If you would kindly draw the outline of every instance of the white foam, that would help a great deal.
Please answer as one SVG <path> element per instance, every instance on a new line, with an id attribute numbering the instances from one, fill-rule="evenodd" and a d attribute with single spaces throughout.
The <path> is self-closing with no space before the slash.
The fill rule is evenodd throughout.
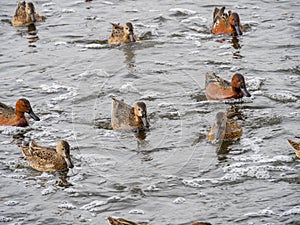
<path id="1" fill-rule="evenodd" d="M 281 214 L 281 216 L 288 216 L 294 214 L 300 214 L 300 206 L 297 206 L 293 207 L 293 208 L 286 211 Z"/>
<path id="2" fill-rule="evenodd" d="M 9 222 L 13 220 L 11 217 L 0 216 L 0 222 Z"/>
<path id="3" fill-rule="evenodd" d="M 125 83 L 127 84 L 123 84 L 119 89 L 120 92 L 124 93 L 128 93 L 132 92 L 139 93 L 138 89 L 135 87 L 134 87 L 133 83 Z"/>
<path id="4" fill-rule="evenodd" d="M 175 204 L 183 204 L 186 200 L 186 199 L 182 197 L 180 197 L 176 198 L 173 202 Z"/>
<path id="5" fill-rule="evenodd" d="M 168 10 L 170 11 L 168 12 L 173 12 L 177 13 L 178 12 L 188 15 L 192 15 L 196 14 L 196 11 L 183 8 L 172 8 Z"/>
<path id="6" fill-rule="evenodd" d="M 203 187 L 196 181 L 198 180 L 183 180 L 182 183 L 187 186 L 198 188 L 199 187 Z"/>
<path id="7" fill-rule="evenodd" d="M 80 209 L 87 210 L 89 211 L 96 207 L 104 205 L 108 202 L 104 201 L 94 200 L 96 201 L 93 201 L 81 207 Z"/>
<path id="8" fill-rule="evenodd" d="M 67 202 L 63 202 L 63 203 L 58 205 L 58 208 L 64 208 L 69 210 L 76 209 L 76 208 L 77 207 L 72 204 Z"/>
<path id="9" fill-rule="evenodd" d="M 62 9 L 62 12 L 65 13 L 74 13 L 76 11 L 73 9 Z"/>
<path id="10" fill-rule="evenodd" d="M 53 2 L 48 2 L 50 3 L 45 3 L 41 6 L 43 7 L 47 7 L 52 6 L 57 4 Z"/>
<path id="11" fill-rule="evenodd" d="M 144 211 L 140 209 L 134 209 L 132 210 L 131 210 L 127 213 L 132 214 L 144 214 Z"/>
<path id="12" fill-rule="evenodd" d="M 57 41 L 53 44 L 56 46 L 63 45 L 67 45 L 67 42 L 63 41 Z"/>
<path id="13" fill-rule="evenodd" d="M 266 96 L 273 100 L 279 101 L 282 102 L 296 102 L 298 98 L 291 92 L 289 91 L 279 91 L 275 93 L 267 93 Z"/>
<path id="14" fill-rule="evenodd" d="M 87 44 L 85 45 L 81 44 L 77 44 L 77 47 L 91 49 L 100 49 L 105 48 L 108 46 L 105 44 Z"/>
<path id="15" fill-rule="evenodd" d="M 10 200 L 12 201 L 8 201 L 4 202 L 4 205 L 9 206 L 14 206 L 20 204 L 18 203 L 20 202 L 16 201 Z"/>
<path id="16" fill-rule="evenodd" d="M 52 187 L 54 186 L 49 186 L 49 187 L 42 190 L 41 193 L 42 195 L 46 195 L 51 194 L 56 192 L 56 188 Z"/>
<path id="17" fill-rule="evenodd" d="M 109 1 L 102 1 L 103 4 L 108 5 L 114 5 L 114 3 Z"/>

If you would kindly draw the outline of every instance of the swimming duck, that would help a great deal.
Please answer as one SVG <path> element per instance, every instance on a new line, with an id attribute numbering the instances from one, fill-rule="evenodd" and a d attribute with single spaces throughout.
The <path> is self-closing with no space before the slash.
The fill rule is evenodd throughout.
<path id="1" fill-rule="evenodd" d="M 152 225 L 150 224 L 144 223 L 140 224 L 142 223 L 137 223 L 123 219 L 124 218 L 118 218 L 118 219 L 110 217 L 108 217 L 108 222 L 109 220 L 110 225 Z M 202 222 L 194 222 L 190 225 L 211 225 L 210 223 Z"/>
<path id="2" fill-rule="evenodd" d="M 289 143 L 294 150 L 296 154 L 296 155 L 300 160 L 300 142 L 296 142 L 291 140 L 288 140 Z M 295 136 L 296 138 L 300 138 L 300 136 Z"/>
<path id="3" fill-rule="evenodd" d="M 225 7 L 220 8 L 222 9 L 215 8 L 213 16 L 213 23 L 211 29 L 211 33 L 216 35 L 223 34 L 231 35 L 235 36 L 244 34 L 243 33 L 242 31 L 243 27 L 241 23 L 240 24 L 240 19 L 238 14 L 234 12 L 229 11 L 226 13 L 224 13 L 225 9 Z"/>
<path id="4" fill-rule="evenodd" d="M 36 12 L 34 5 L 32 2 L 26 3 L 24 0 L 23 2 L 19 2 L 14 16 L 13 17 L 12 21 L 12 25 L 16 27 L 22 26 L 26 26 L 32 24 L 36 22 L 40 22 L 42 21 L 42 17 Z"/>
<path id="5" fill-rule="evenodd" d="M 147 119 L 147 111 L 146 104 L 143 102 L 139 102 L 135 103 L 134 107 L 131 106 L 127 104 L 122 101 L 115 99 L 117 98 L 112 98 L 112 118 L 111 120 L 112 128 L 116 130 L 132 130 L 141 131 L 149 129 L 149 123 Z"/>
<path id="6" fill-rule="evenodd" d="M 238 73 L 234 74 L 232 78 L 231 83 L 221 78 L 215 74 L 213 72 L 212 74 L 208 73 L 206 75 L 206 80 L 205 87 L 206 85 L 205 93 L 208 100 L 218 100 L 234 98 L 236 99 L 238 98 L 242 98 L 243 96 L 250 97 L 251 97 L 250 93 L 247 91 L 244 78 L 243 75 L 242 75 Z"/>
<path id="7" fill-rule="evenodd" d="M 113 44 L 126 43 L 135 42 L 140 40 L 138 36 L 134 34 L 133 30 L 133 26 L 132 23 L 128 22 L 123 28 L 120 24 L 116 24 L 112 23 L 112 27 L 113 26 L 112 32 L 108 40 L 108 44 Z"/>
<path id="8" fill-rule="evenodd" d="M 65 171 L 69 169 L 67 168 L 72 168 L 74 167 L 70 157 L 70 147 L 67 141 L 60 140 L 57 145 L 56 149 L 52 148 L 39 146 L 35 141 L 31 141 L 31 143 L 27 146 L 21 146 L 22 151 L 24 156 L 27 161 L 29 161 L 29 165 L 33 168 L 39 171 Z"/>
<path id="9" fill-rule="evenodd" d="M 127 220 L 122 218 L 119 218 L 115 219 L 117 218 L 108 217 L 108 222 L 109 220 L 110 225 L 152 225 L 150 224 L 143 223 L 141 224 L 142 223 L 137 223 L 130 221 Z"/>
<path id="10" fill-rule="evenodd" d="M 240 138 L 242 135 L 242 128 L 235 117 L 241 118 L 240 117 L 239 113 L 234 109 L 236 108 L 231 108 L 229 109 L 228 109 L 224 112 L 218 112 L 216 115 L 215 121 L 214 121 L 213 125 L 208 133 L 207 137 L 209 141 L 217 141 L 217 142 L 225 140 L 231 140 Z"/>
<path id="11" fill-rule="evenodd" d="M 28 113 L 35 121 L 39 121 L 40 120 L 38 116 L 36 116 L 31 107 L 30 103 L 27 99 L 21 98 L 16 103 L 15 109 L 0 102 L 0 125 L 9 126 L 22 126 L 20 127 L 28 126 L 28 122 L 24 114 L 24 113 Z"/>

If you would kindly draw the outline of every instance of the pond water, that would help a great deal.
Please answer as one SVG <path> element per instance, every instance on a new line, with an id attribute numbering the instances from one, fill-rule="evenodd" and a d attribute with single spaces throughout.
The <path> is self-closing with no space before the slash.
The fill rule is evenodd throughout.
<path id="1" fill-rule="evenodd" d="M 30 126 L 25 128 L 0 127 L 0 223 L 5 224 L 107 224 L 107 216 L 122 217 L 134 221 L 147 222 L 154 224 L 189 224 L 194 221 L 205 221 L 215 224 L 300 224 L 299 188 L 300 182 L 300 163 L 286 140 L 300 134 L 299 124 L 300 70 L 300 29 L 299 1 L 241 1 L 225 5 L 228 10 L 238 12 L 246 31 L 242 37 L 211 36 L 210 29 L 214 7 L 223 7 L 224 1 L 156 1 L 74 1 L 40 0 L 34 2 L 37 11 L 47 19 L 36 25 L 36 30 L 12 27 L 10 22 L 18 1 L 7 1 L 1 5 L 0 16 L 1 31 L 0 76 L 1 84 L 0 101 L 13 106 L 19 98 L 24 97 L 30 100 L 34 112 L 40 117 L 41 121 L 30 120 Z M 33 139 L 42 145 L 55 146 L 59 139 L 67 140 L 72 147 L 71 154 L 75 167 L 67 173 L 45 173 L 34 171 L 22 157 L 18 143 Z M 111 97 L 119 98 L 132 105 L 137 101 L 144 101 L 147 106 L 151 128 L 144 137 L 138 136 L 133 133 L 110 130 L 111 106 Z M 207 101 L 205 95 L 204 86 L 206 72 L 214 72 L 229 81 L 235 71 L 243 74 L 252 97 L 239 101 Z M 226 110 L 234 104 L 246 118 L 239 122 L 243 128 L 243 136 L 238 140 L 224 143 L 220 145 L 207 141 L 206 137 L 217 112 Z M 136 32 L 143 40 L 139 43 L 122 46 L 110 46 L 106 44 L 111 30 L 111 21 L 123 24 L 129 21 L 133 23 Z"/>

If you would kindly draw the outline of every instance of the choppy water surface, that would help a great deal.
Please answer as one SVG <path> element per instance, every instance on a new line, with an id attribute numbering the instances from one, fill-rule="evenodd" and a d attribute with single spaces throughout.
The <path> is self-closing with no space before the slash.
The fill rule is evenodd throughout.
<path id="1" fill-rule="evenodd" d="M 300 224 L 299 162 L 286 140 L 300 134 L 299 126 L 300 60 L 300 21 L 299 10 L 300 4 L 296 1 L 243 1 L 226 5 L 227 9 L 238 12 L 247 31 L 242 37 L 211 36 L 209 32 L 214 6 L 222 7 L 223 1 L 212 1 L 208 4 L 192 1 L 74 1 L 40 0 L 34 2 L 39 13 L 47 18 L 45 22 L 37 24 L 37 31 L 12 27 L 9 22 L 15 10 L 17 1 L 8 1 L 1 5 L 0 29 L 1 50 L 0 57 L 1 101 L 13 106 L 18 98 L 25 97 L 29 99 L 35 112 L 42 120 L 38 122 L 30 120 L 29 128 L 0 127 L 0 221 L 4 224 L 105 224 L 108 216 L 122 217 L 135 221 L 149 222 L 153 224 L 188 224 L 193 221 L 207 221 L 213 224 Z M 208 142 L 206 136 L 217 112 L 226 110 L 231 104 L 206 100 L 204 92 L 205 76 L 206 72 L 214 72 L 229 80 L 234 72 L 240 72 L 245 76 L 248 87 L 253 97 L 237 105 L 247 119 L 238 122 L 243 126 L 243 137 L 238 141 L 225 143 L 221 146 Z M 42 173 L 30 169 L 22 158 L 18 143 L 34 139 L 39 143 L 55 146 L 59 139 L 67 139 L 72 147 L 71 153 L 76 167 L 67 173 Z M 109 130 L 111 103 L 111 97 L 122 98 L 130 104 L 142 99 L 147 105 L 152 129 L 144 137 L 138 137 L 134 134 Z M 109 22 L 119 22 L 123 24 L 128 21 L 134 24 L 136 33 L 144 38 L 143 42 L 128 46 L 112 47 L 105 44 L 111 29 Z"/>

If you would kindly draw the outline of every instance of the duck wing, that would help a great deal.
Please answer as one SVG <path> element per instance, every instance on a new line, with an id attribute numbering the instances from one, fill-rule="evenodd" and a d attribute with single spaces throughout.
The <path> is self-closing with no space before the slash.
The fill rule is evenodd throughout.
<path id="1" fill-rule="evenodd" d="M 13 107 L 9 106 L 8 106 L 5 104 L 0 102 L 0 117 L 3 117 L 9 115 L 15 115 L 15 109 Z"/>
<path id="2" fill-rule="evenodd" d="M 111 35 L 111 37 L 116 38 L 125 36 L 124 35 L 123 26 L 122 26 L 119 24 L 111 23 L 113 27 Z"/>
<path id="3" fill-rule="evenodd" d="M 127 104 L 122 101 L 113 98 L 112 105 L 112 118 L 111 118 L 113 129 L 119 129 L 123 127 L 126 127 L 130 126 L 132 120 L 134 120 L 134 112 L 133 107 Z"/>
<path id="4" fill-rule="evenodd" d="M 225 88 L 223 89 L 230 88 L 231 88 L 231 83 L 218 76 L 214 73 L 207 73 L 206 76 L 206 81 L 205 85 L 207 86 L 212 83 L 213 83 L 219 86 Z"/>

